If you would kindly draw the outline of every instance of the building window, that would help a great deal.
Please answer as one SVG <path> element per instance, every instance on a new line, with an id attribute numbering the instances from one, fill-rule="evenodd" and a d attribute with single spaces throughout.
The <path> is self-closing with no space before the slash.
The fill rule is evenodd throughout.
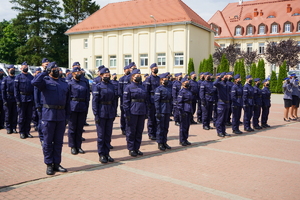
<path id="1" fill-rule="evenodd" d="M 157 56 L 157 62 L 159 66 L 166 66 L 166 54 L 164 53 L 159 53 Z"/>
<path id="2" fill-rule="evenodd" d="M 248 43 L 247 46 L 247 53 L 253 52 L 252 51 L 252 43 Z"/>
<path id="3" fill-rule="evenodd" d="M 291 32 L 291 24 L 290 23 L 286 23 L 284 27 L 285 27 L 285 32 Z"/>
<path id="4" fill-rule="evenodd" d="M 291 16 L 299 16 L 300 14 L 300 13 L 295 13 Z"/>
<path id="5" fill-rule="evenodd" d="M 140 66 L 143 67 L 147 67 L 148 65 L 148 54 L 141 54 L 140 57 Z"/>
<path id="6" fill-rule="evenodd" d="M 241 52 L 241 44 L 236 44 L 236 48 L 235 46 L 237 52 Z"/>
<path id="7" fill-rule="evenodd" d="M 298 22 L 297 27 L 297 31 L 300 32 L 300 22 Z"/>
<path id="8" fill-rule="evenodd" d="M 243 20 L 253 20 L 249 17 L 248 17 Z"/>
<path id="9" fill-rule="evenodd" d="M 220 44 L 220 48 L 223 49 L 225 48 L 225 44 Z"/>
<path id="10" fill-rule="evenodd" d="M 260 25 L 259 28 L 259 34 L 265 34 L 265 25 Z"/>
<path id="11" fill-rule="evenodd" d="M 183 66 L 184 64 L 184 53 L 175 53 L 175 66 Z"/>
<path id="12" fill-rule="evenodd" d="M 247 29 L 247 35 L 252 35 L 253 33 L 253 26 L 248 26 Z"/>
<path id="13" fill-rule="evenodd" d="M 219 36 L 219 28 L 217 26 L 215 29 L 215 36 Z"/>
<path id="14" fill-rule="evenodd" d="M 84 58 L 84 65 L 85 69 L 88 69 L 88 59 L 86 58 Z"/>
<path id="15" fill-rule="evenodd" d="M 130 55 L 125 55 L 124 58 L 124 62 L 125 66 L 129 65 L 132 61 L 132 56 Z"/>
<path id="16" fill-rule="evenodd" d="M 272 32 L 270 33 L 274 33 L 272 34 L 278 33 L 278 25 L 277 24 L 273 24 L 272 27 Z"/>
<path id="17" fill-rule="evenodd" d="M 236 33 L 237 37 L 239 35 L 241 35 L 241 27 L 236 27 Z"/>
<path id="18" fill-rule="evenodd" d="M 275 16 L 273 15 L 271 15 L 266 18 L 275 18 Z"/>
<path id="19" fill-rule="evenodd" d="M 259 54 L 264 54 L 265 43 L 259 43 Z"/>
<path id="20" fill-rule="evenodd" d="M 117 59 L 115 55 L 109 57 L 110 59 L 110 67 L 116 67 L 117 63 Z"/>
<path id="21" fill-rule="evenodd" d="M 95 63 L 96 61 L 96 67 L 101 66 L 103 62 L 102 61 L 102 56 L 96 56 Z"/>
<path id="22" fill-rule="evenodd" d="M 84 48 L 87 49 L 88 47 L 88 39 L 84 39 Z"/>

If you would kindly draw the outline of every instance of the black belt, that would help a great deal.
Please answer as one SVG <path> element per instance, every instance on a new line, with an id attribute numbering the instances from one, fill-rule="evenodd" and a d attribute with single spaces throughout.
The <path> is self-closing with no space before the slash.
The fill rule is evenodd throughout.
<path id="1" fill-rule="evenodd" d="M 193 102 L 191 101 L 184 101 L 184 103 L 191 104 Z"/>
<path id="2" fill-rule="evenodd" d="M 220 99 L 218 101 L 220 102 L 229 103 L 229 101 L 224 101 Z"/>
<path id="3" fill-rule="evenodd" d="M 253 97 L 252 97 L 248 97 L 246 98 L 253 99 Z"/>
<path id="4" fill-rule="evenodd" d="M 131 99 L 132 102 L 144 102 L 144 99 Z"/>
<path id="5" fill-rule="evenodd" d="M 212 96 L 212 94 L 208 93 L 207 93 L 204 95 Z"/>
<path id="6" fill-rule="evenodd" d="M 54 109 L 61 110 L 65 109 L 65 106 L 53 105 L 43 104 L 44 109 L 45 108 Z"/>
<path id="7" fill-rule="evenodd" d="M 19 93 L 22 95 L 28 95 L 26 96 L 33 95 L 31 93 L 21 92 Z"/>
<path id="8" fill-rule="evenodd" d="M 71 98 L 72 102 L 73 101 L 85 102 L 87 100 L 83 98 Z"/>
<path id="9" fill-rule="evenodd" d="M 261 95 L 257 96 L 261 98 L 263 96 Z"/>
<path id="10" fill-rule="evenodd" d="M 153 96 L 154 94 L 154 92 L 150 92 L 150 95 Z"/>
<path id="11" fill-rule="evenodd" d="M 161 103 L 169 103 L 171 101 L 167 100 L 161 100 Z"/>
<path id="12" fill-rule="evenodd" d="M 111 105 L 112 103 L 112 101 L 100 101 L 100 104 L 107 105 Z"/>
<path id="13" fill-rule="evenodd" d="M 8 92 L 6 93 L 9 95 L 14 95 L 14 93 Z"/>
<path id="14" fill-rule="evenodd" d="M 242 98 L 242 96 L 237 96 L 237 98 Z"/>

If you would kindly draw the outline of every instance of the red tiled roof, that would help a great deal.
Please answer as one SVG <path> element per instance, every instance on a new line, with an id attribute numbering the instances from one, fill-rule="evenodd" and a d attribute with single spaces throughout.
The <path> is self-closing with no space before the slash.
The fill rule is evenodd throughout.
<path id="1" fill-rule="evenodd" d="M 300 0 L 256 0 L 252 1 L 247 1 L 242 3 L 240 6 L 239 3 L 231 3 L 226 6 L 222 11 L 217 11 L 213 16 L 208 22 L 210 24 L 212 23 L 221 27 L 221 33 L 215 38 L 225 38 L 232 37 L 236 38 L 253 37 L 264 37 L 272 35 L 289 35 L 300 34 L 296 29 L 297 25 L 300 21 L 300 15 L 296 16 L 291 16 L 295 13 L 300 13 Z M 283 27 L 284 23 L 288 21 L 291 22 L 294 28 L 291 33 L 285 33 Z M 267 25 L 267 33 L 264 35 L 258 35 L 258 26 L 262 23 Z M 280 26 L 278 34 L 270 34 L 271 24 L 275 22 Z M 250 24 L 255 27 L 255 32 L 252 36 L 246 35 L 246 27 Z M 240 26 L 244 28 L 244 33 L 240 36 L 234 36 L 235 32 L 235 27 Z M 287 7 L 289 3 L 292 9 L 291 12 L 287 12 Z M 255 9 L 257 9 L 259 15 L 255 17 L 254 14 Z M 271 15 L 275 16 L 275 18 L 266 18 Z M 243 20 L 249 18 L 252 20 Z M 223 15 L 223 19 L 219 17 Z"/>
<path id="2" fill-rule="evenodd" d="M 145 26 L 154 24 L 154 22 L 150 15 L 153 15 L 157 21 L 157 25 L 164 24 L 180 22 L 192 22 L 206 29 L 210 29 L 210 25 L 189 7 L 185 3 L 180 0 L 133 0 L 129 1 L 114 3 L 110 3 L 87 18 L 67 31 L 66 34 L 70 34 L 80 32 L 96 31 L 99 30 L 114 29 Z"/>

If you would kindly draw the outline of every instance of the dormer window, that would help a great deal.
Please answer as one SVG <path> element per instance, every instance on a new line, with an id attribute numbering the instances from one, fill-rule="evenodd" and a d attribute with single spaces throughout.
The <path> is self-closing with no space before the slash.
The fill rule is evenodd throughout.
<path id="1" fill-rule="evenodd" d="M 253 35 L 253 31 L 254 33 L 253 28 L 253 27 L 254 26 L 250 25 L 248 26 L 247 27 L 247 35 Z"/>
<path id="2" fill-rule="evenodd" d="M 236 36 L 240 36 L 244 33 L 241 32 L 243 31 L 241 26 L 237 26 L 235 29 L 235 34 Z"/>
<path id="3" fill-rule="evenodd" d="M 297 32 L 300 32 L 300 20 L 297 24 Z"/>
<path id="4" fill-rule="evenodd" d="M 270 15 L 266 18 L 277 18 L 273 15 Z"/>
<path id="5" fill-rule="evenodd" d="M 271 33 L 273 34 L 277 34 L 278 32 L 278 24 L 272 24 L 271 27 Z"/>
<path id="6" fill-rule="evenodd" d="M 266 26 L 264 24 L 260 24 L 262 25 L 259 25 L 259 34 L 263 35 L 264 34 L 266 33 Z"/>
<path id="7" fill-rule="evenodd" d="M 285 31 L 283 32 L 287 33 L 291 32 L 291 24 L 290 23 L 286 23 L 284 27 Z"/>
<path id="8" fill-rule="evenodd" d="M 249 17 L 248 17 L 243 20 L 253 20 Z"/>

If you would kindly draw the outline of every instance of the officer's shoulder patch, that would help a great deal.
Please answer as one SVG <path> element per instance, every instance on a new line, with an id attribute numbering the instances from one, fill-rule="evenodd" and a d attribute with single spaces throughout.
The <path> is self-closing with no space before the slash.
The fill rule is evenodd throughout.
<path id="1" fill-rule="evenodd" d="M 124 92 L 124 94 L 128 94 L 128 92 Z"/>
<path id="2" fill-rule="evenodd" d="M 93 91 L 93 94 L 99 94 L 99 92 L 97 91 Z"/>
<path id="3" fill-rule="evenodd" d="M 205 86 L 201 86 L 201 88 L 205 88 Z"/>
<path id="4" fill-rule="evenodd" d="M 150 85 L 151 83 L 150 82 L 146 82 L 146 84 Z"/>
<path id="5" fill-rule="evenodd" d="M 230 92 L 234 93 L 237 91 L 233 90 Z"/>
<path id="6" fill-rule="evenodd" d="M 17 82 L 20 80 L 16 79 L 13 81 Z"/>

